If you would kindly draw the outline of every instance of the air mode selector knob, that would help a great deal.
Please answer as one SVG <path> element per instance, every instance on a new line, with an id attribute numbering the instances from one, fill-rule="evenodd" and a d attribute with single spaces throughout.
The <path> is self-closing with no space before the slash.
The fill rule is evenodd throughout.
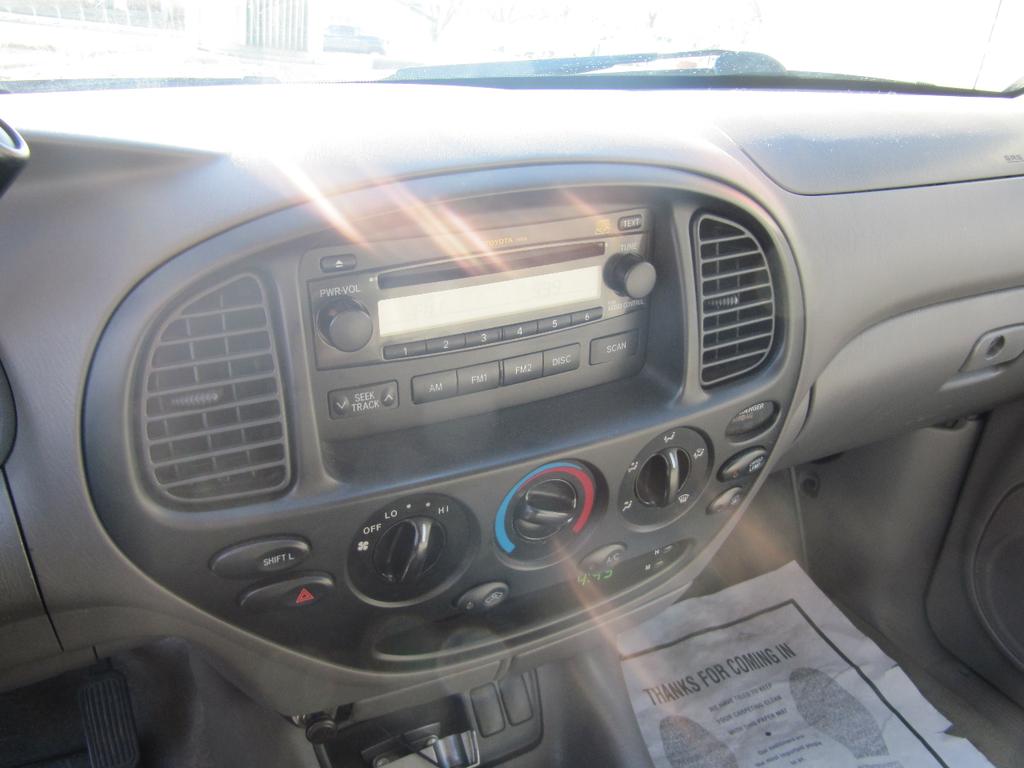
<path id="1" fill-rule="evenodd" d="M 330 345 L 344 352 L 354 352 L 363 348 L 373 336 L 373 323 L 369 313 L 362 305 L 350 298 L 343 297 L 326 304 L 318 311 L 317 322 L 320 333 Z"/>
<path id="2" fill-rule="evenodd" d="M 612 290 L 621 295 L 636 299 L 643 298 L 650 294 L 655 285 L 657 277 L 656 271 L 653 265 L 636 254 L 630 253 L 623 253 L 612 257 L 607 264 L 605 271 L 605 281 Z"/>
<path id="3" fill-rule="evenodd" d="M 644 505 L 663 508 L 673 503 L 676 494 L 686 480 L 690 469 L 690 461 L 685 451 L 673 447 L 661 450 L 647 458 L 640 468 L 635 481 L 635 494 Z"/>

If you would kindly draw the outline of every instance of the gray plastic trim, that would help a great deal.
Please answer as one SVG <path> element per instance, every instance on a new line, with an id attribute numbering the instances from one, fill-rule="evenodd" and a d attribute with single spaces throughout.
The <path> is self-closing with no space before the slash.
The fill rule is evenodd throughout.
<path id="1" fill-rule="evenodd" d="M 2 365 L 0 365 L 0 467 L 4 464 L 13 446 L 16 432 L 16 416 L 13 397 L 8 380 Z"/>

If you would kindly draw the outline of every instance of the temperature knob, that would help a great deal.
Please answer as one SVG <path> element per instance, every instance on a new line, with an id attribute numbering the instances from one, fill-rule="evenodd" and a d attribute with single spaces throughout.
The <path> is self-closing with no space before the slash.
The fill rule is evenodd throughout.
<path id="1" fill-rule="evenodd" d="M 653 265 L 642 259 L 639 255 L 631 253 L 623 253 L 610 258 L 605 271 L 605 281 L 612 290 L 621 295 L 636 299 L 643 298 L 650 294 L 656 283 L 656 271 Z"/>
<path id="2" fill-rule="evenodd" d="M 575 487 L 565 480 L 556 478 L 545 480 L 531 487 L 524 496 L 520 506 L 513 512 L 513 526 L 516 532 L 525 539 L 531 541 L 543 541 L 553 536 L 573 520 L 577 511 L 578 498 Z"/>
<path id="3" fill-rule="evenodd" d="M 372 339 L 373 323 L 368 311 L 359 303 L 347 297 L 337 299 L 320 308 L 317 317 L 317 325 L 322 336 L 330 344 L 342 352 L 354 352 L 363 348 Z"/>

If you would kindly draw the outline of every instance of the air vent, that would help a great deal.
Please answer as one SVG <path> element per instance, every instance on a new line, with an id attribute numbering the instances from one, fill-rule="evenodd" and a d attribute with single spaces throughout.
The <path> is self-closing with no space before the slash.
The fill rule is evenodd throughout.
<path id="1" fill-rule="evenodd" d="M 731 221 L 705 214 L 697 221 L 697 268 L 699 275 L 699 303 L 701 327 L 701 383 L 706 386 L 717 384 L 751 372 L 764 362 L 772 347 L 775 328 L 775 300 L 771 274 L 764 250 L 754 236 L 745 228 Z"/>
<path id="2" fill-rule="evenodd" d="M 290 466 L 279 368 L 265 295 L 259 280 L 246 274 L 216 286 L 176 310 L 159 329 L 144 372 L 145 395 L 142 399 L 142 439 L 149 476 L 159 493 L 173 502 L 212 505 L 272 494 L 284 488 L 290 480 Z"/>

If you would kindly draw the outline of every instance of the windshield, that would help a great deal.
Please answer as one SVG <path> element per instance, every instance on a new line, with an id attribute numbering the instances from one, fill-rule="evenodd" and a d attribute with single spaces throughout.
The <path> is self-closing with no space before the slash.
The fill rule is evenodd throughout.
<path id="1" fill-rule="evenodd" d="M 1024 75 L 1024 0 L 861 0 L 855 3 L 831 3 L 821 0 L 717 0 L 713 2 L 590 0 L 365 0 L 35 0 L 5 0 L 0 3 L 0 76 L 7 91 L 71 88 L 233 82 L 359 81 L 567 75 L 578 77 L 627 74 L 673 76 L 772 75 L 774 85 L 809 78 L 878 79 L 999 93 L 1018 88 Z"/>

